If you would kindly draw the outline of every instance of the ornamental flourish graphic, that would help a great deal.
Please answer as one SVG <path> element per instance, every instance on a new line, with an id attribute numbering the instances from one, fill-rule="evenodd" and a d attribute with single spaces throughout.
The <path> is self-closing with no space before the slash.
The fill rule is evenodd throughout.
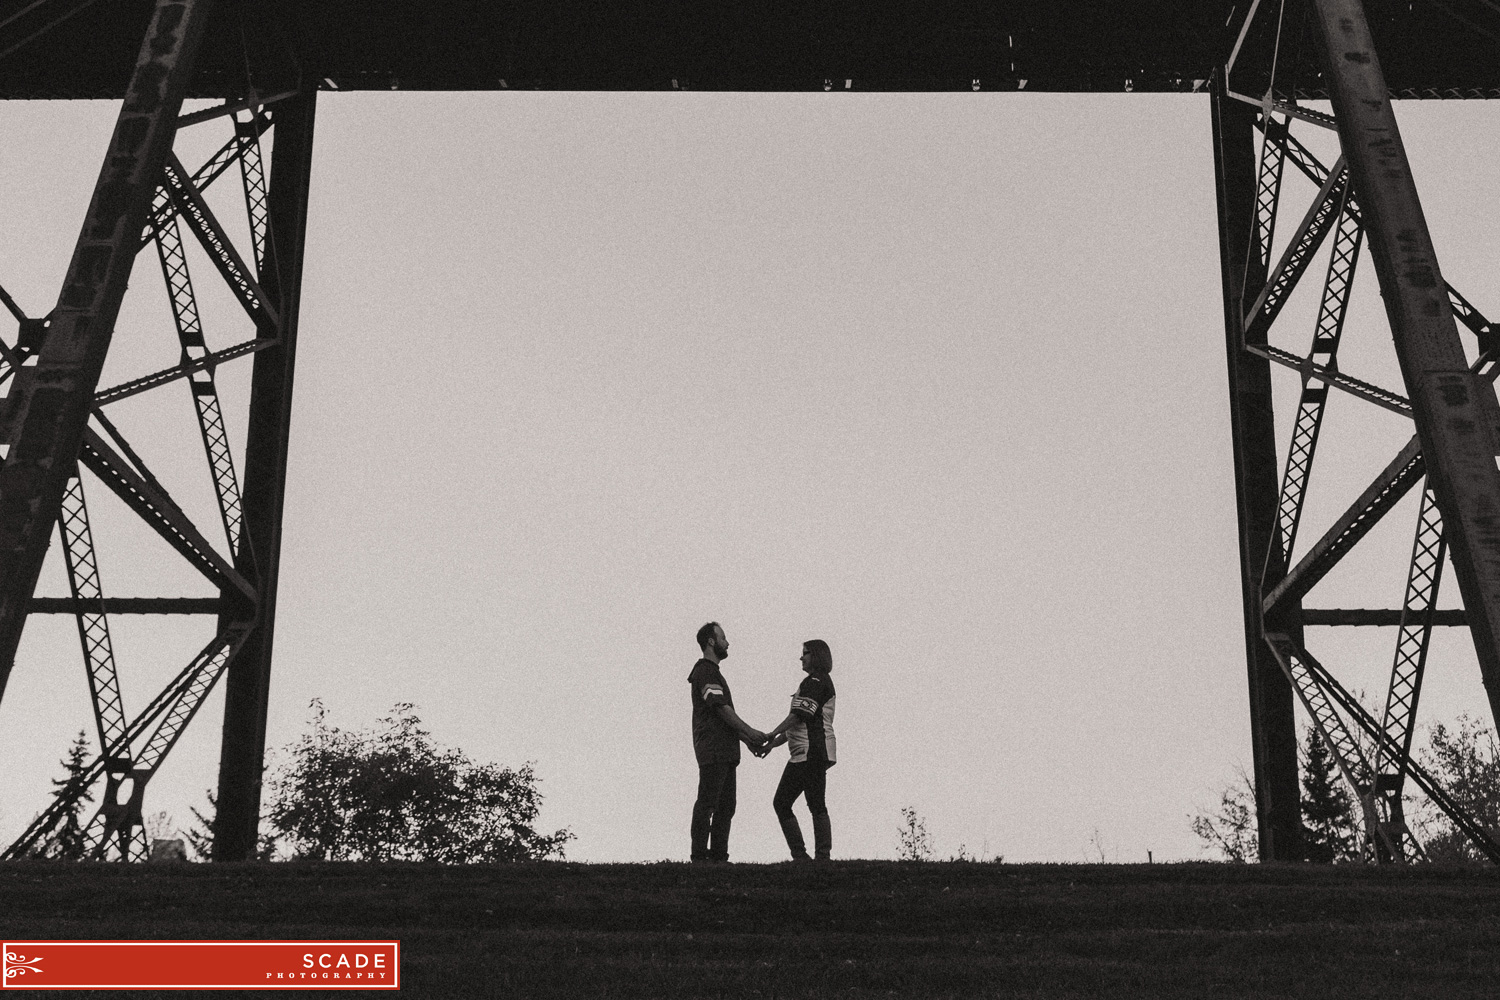
<path id="1" fill-rule="evenodd" d="M 36 966 L 44 959 L 38 957 L 27 959 L 18 953 L 6 951 L 4 955 L 5 967 L 4 978 L 8 980 L 22 975 L 29 972 L 34 973 L 41 973 L 41 969 Z"/>

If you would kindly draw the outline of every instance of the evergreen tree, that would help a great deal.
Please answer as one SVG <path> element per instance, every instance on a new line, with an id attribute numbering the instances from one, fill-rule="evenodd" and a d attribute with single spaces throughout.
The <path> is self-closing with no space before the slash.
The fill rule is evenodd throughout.
<path id="1" fill-rule="evenodd" d="M 88 764 L 89 745 L 85 732 L 81 729 L 61 763 L 66 773 L 64 777 L 51 782 L 61 792 L 82 791 L 53 828 L 34 848 L 34 855 L 41 857 L 69 860 L 81 860 L 85 851 L 84 826 L 80 818 L 88 803 L 92 802 L 92 795 L 83 786 L 83 776 Z"/>
<path id="2" fill-rule="evenodd" d="M 194 825 L 183 833 L 188 844 L 200 860 L 207 861 L 212 860 L 212 847 L 216 814 L 216 793 L 210 789 L 205 792 L 209 811 L 207 815 L 194 806 L 189 808 L 196 821 Z"/>
<path id="3" fill-rule="evenodd" d="M 195 807 L 189 807 L 196 821 L 191 828 L 181 831 L 197 858 L 202 861 L 211 861 L 213 844 L 217 818 L 217 803 L 215 790 L 207 789 L 205 794 L 209 811 L 207 814 Z M 258 834 L 254 861 L 275 861 L 280 844 L 275 835 L 261 830 Z"/>
<path id="4" fill-rule="evenodd" d="M 1337 771 L 1337 764 L 1318 727 L 1312 724 L 1308 729 L 1303 748 L 1303 794 L 1301 805 L 1304 828 L 1304 857 L 1307 861 L 1325 863 L 1350 859 L 1358 856 L 1358 841 L 1352 799 Z"/>

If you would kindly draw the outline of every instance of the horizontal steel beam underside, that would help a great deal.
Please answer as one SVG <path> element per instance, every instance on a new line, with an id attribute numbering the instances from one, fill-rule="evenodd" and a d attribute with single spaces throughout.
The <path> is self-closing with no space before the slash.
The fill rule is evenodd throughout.
<path id="1" fill-rule="evenodd" d="M 316 84 L 323 89 L 503 90 L 939 91 L 1188 92 L 1203 90 L 1219 57 L 1225 23 L 1246 5 L 1225 0 L 1161 0 L 1147 5 L 1120 0 L 1000 0 L 985 4 L 956 0 L 874 6 L 843 2 L 794 5 L 747 0 L 690 3 L 650 0 L 603 5 L 589 0 L 514 0 L 505 4 L 449 0 L 260 0 L 243 8 L 225 3 L 212 21 L 189 97 L 243 97 L 247 67 L 254 86 L 264 94 Z M 79 4 L 73 0 L 0 0 L 0 98 L 120 98 L 151 6 L 137 2 Z M 1392 93 L 1401 97 L 1500 97 L 1500 9 L 1486 0 L 1368 0 L 1366 7 Z M 1321 79 L 1314 74 L 1288 83 L 1289 93 L 1305 98 L 1324 96 Z"/>

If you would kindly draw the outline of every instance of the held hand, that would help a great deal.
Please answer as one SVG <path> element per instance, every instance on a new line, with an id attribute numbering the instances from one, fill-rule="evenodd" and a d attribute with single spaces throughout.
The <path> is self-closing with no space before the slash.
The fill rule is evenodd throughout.
<path id="1" fill-rule="evenodd" d="M 752 748 L 766 743 L 768 738 L 766 734 L 753 728 L 748 727 L 744 737 L 745 742 Z"/>
<path id="2" fill-rule="evenodd" d="M 767 734 L 763 743 L 753 750 L 757 757 L 765 757 L 774 749 L 786 741 L 784 734 Z"/>

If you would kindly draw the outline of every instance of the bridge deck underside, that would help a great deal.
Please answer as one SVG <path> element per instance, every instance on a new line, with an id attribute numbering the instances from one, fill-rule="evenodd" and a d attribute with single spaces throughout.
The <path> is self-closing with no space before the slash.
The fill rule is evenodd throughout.
<path id="1" fill-rule="evenodd" d="M 245 91 L 246 67 L 257 91 L 268 93 L 314 83 L 325 89 L 495 90 L 500 89 L 805 91 L 832 88 L 866 91 L 972 90 L 1087 92 L 1195 91 L 1209 78 L 1235 4 L 1224 0 L 1075 0 L 1066 4 L 1042 0 L 933 0 L 872 5 L 843 0 L 806 5 L 769 0 L 508 0 L 244 0 L 219 3 L 190 93 L 202 97 L 240 96 Z M 81 0 L 0 0 L 0 98 L 121 98 L 152 6 L 148 0 L 113 0 L 81 5 Z M 1366 5 L 1392 93 L 1406 97 L 1500 97 L 1500 7 L 1488 0 L 1368 0 Z M 1322 79 L 1311 70 L 1302 78 L 1278 81 L 1300 97 L 1321 97 Z M 1282 31 L 1304 34 L 1300 4 L 1295 4 Z"/>

